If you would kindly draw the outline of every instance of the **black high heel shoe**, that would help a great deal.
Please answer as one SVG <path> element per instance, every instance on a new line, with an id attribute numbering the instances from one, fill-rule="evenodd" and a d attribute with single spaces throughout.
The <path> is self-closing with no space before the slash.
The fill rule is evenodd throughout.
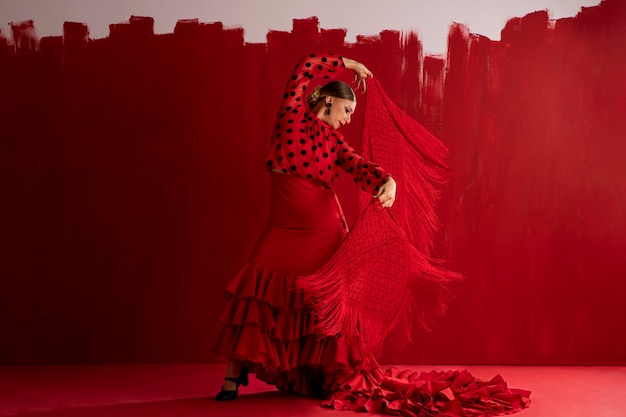
<path id="1" fill-rule="evenodd" d="M 221 391 L 217 394 L 215 399 L 218 401 L 225 401 L 236 400 L 238 393 L 238 389 L 240 385 L 248 386 L 249 380 L 248 376 L 249 372 L 246 366 L 244 366 L 241 371 L 239 377 L 225 377 L 224 379 L 228 381 L 235 382 L 236 386 L 235 390 L 226 390 L 222 387 Z"/>

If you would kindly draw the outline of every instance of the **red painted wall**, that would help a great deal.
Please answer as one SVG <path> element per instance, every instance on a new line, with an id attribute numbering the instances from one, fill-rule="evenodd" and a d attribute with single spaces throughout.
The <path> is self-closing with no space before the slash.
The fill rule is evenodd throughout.
<path id="1" fill-rule="evenodd" d="M 153 35 L 151 18 L 132 18 L 129 23 L 112 25 L 109 38 L 88 41 L 85 25 L 66 23 L 63 36 L 37 39 L 30 23 L 14 27 L 14 44 L 0 37 L 0 234 L 0 362 L 6 364 L 61 363 L 204 362 L 221 361 L 207 351 L 217 328 L 214 318 L 222 305 L 220 290 L 245 259 L 263 225 L 267 211 L 268 180 L 263 163 L 275 114 L 287 75 L 300 56 L 313 50 L 331 50 L 367 63 L 394 101 L 434 132 L 450 147 L 449 161 L 456 174 L 442 193 L 440 255 L 467 278 L 447 312 L 430 333 L 417 332 L 413 347 L 390 342 L 382 359 L 384 363 L 626 364 L 626 163 L 626 80 L 626 53 L 626 2 L 607 0 L 551 27 L 544 11 L 508 21 L 499 43 L 468 32 L 462 25 L 451 26 L 447 58 L 424 57 L 417 36 L 389 31 L 345 45 L 343 30 L 319 30 L 316 19 L 296 20 L 292 32 L 269 32 L 267 44 L 244 44 L 242 29 L 226 30 L 220 25 L 181 20 L 172 34 Z M 354 218 L 353 182 L 346 176 L 336 185 L 350 220 Z M 357 118 L 344 134 L 358 147 L 361 118 Z"/>

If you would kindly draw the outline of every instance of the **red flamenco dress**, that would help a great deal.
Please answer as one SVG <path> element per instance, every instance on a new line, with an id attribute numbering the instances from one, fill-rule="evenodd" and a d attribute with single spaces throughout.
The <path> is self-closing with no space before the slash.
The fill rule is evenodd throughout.
<path id="1" fill-rule="evenodd" d="M 289 80 L 277 118 L 267 162 L 270 173 L 270 212 L 268 221 L 246 263 L 225 289 L 229 301 L 218 319 L 223 324 L 213 351 L 230 359 L 241 361 L 260 379 L 274 385 L 283 392 L 322 396 L 333 390 L 341 382 L 352 376 L 355 369 L 377 369 L 375 361 L 354 360 L 346 344 L 334 336 L 320 337 L 311 305 L 306 301 L 304 290 L 296 287 L 296 278 L 314 273 L 334 255 L 347 233 L 346 221 L 336 195 L 329 185 L 338 175 L 339 168 L 351 174 L 370 199 L 390 175 L 377 165 L 361 158 L 339 133 L 309 110 L 306 98 L 312 89 L 312 83 L 322 84 L 339 75 L 345 68 L 342 58 L 331 54 L 305 56 L 298 65 Z"/>
<path id="2" fill-rule="evenodd" d="M 335 77 L 344 67 L 340 57 L 311 55 L 301 60 L 288 84 L 268 159 L 268 168 L 290 174 L 271 172 L 270 217 L 248 261 L 226 288 L 229 301 L 219 318 L 223 325 L 215 350 L 230 359 L 241 360 L 260 379 L 274 385 L 283 392 L 325 397 L 321 405 L 335 409 L 412 416 L 488 416 L 512 413 L 528 406 L 530 392 L 508 388 L 500 376 L 484 382 L 461 371 L 418 373 L 391 368 L 383 372 L 374 359 L 391 328 L 401 328 L 418 319 L 425 327 L 429 315 L 443 313 L 449 284 L 460 279 L 459 275 L 445 269 L 429 257 L 437 222 L 434 209 L 438 194 L 435 187 L 446 179 L 448 172 L 444 159 L 447 151 L 444 145 L 389 100 L 376 80 L 369 80 L 363 132 L 363 159 L 344 142 L 342 136 L 306 110 L 302 103 L 305 91 L 312 79 Z M 351 174 L 366 193 L 362 193 L 357 221 L 349 234 L 335 193 L 327 186 L 337 175 L 337 166 Z M 384 209 L 372 197 L 388 175 L 378 164 L 391 171 L 398 184 L 398 198 L 392 209 Z"/>

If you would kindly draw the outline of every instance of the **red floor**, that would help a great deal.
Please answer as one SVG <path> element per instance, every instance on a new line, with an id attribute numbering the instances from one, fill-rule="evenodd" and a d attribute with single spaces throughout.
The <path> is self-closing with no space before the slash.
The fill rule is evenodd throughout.
<path id="1" fill-rule="evenodd" d="M 346 417 L 356 414 L 351 412 L 338 412 L 321 408 L 315 399 L 282 395 L 263 383 L 253 379 L 248 387 L 240 390 L 240 396 L 235 402 L 219 403 L 212 398 L 221 385 L 222 366 L 212 365 L 133 365 L 127 366 L 6 367 L 0 367 L 0 416 L 70 416 L 74 417 L 123 416 L 229 417 L 262 416 Z M 519 417 L 626 417 L 626 367 L 523 367 L 501 366 L 408 366 L 413 370 L 450 369 L 466 369 L 476 376 L 485 379 L 499 373 L 508 381 L 510 387 L 530 389 L 532 402 L 530 408 L 519 413 Z"/>

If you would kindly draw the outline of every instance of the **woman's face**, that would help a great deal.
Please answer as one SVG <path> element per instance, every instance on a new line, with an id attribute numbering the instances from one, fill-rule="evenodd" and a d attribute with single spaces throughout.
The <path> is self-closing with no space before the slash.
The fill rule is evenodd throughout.
<path id="1" fill-rule="evenodd" d="M 354 112 L 356 107 L 356 103 L 357 102 L 345 99 L 333 97 L 327 97 L 326 102 L 331 104 L 330 109 L 330 114 L 327 114 L 327 106 L 324 112 L 324 117 L 321 119 L 335 129 L 350 123 L 352 115 Z"/>

